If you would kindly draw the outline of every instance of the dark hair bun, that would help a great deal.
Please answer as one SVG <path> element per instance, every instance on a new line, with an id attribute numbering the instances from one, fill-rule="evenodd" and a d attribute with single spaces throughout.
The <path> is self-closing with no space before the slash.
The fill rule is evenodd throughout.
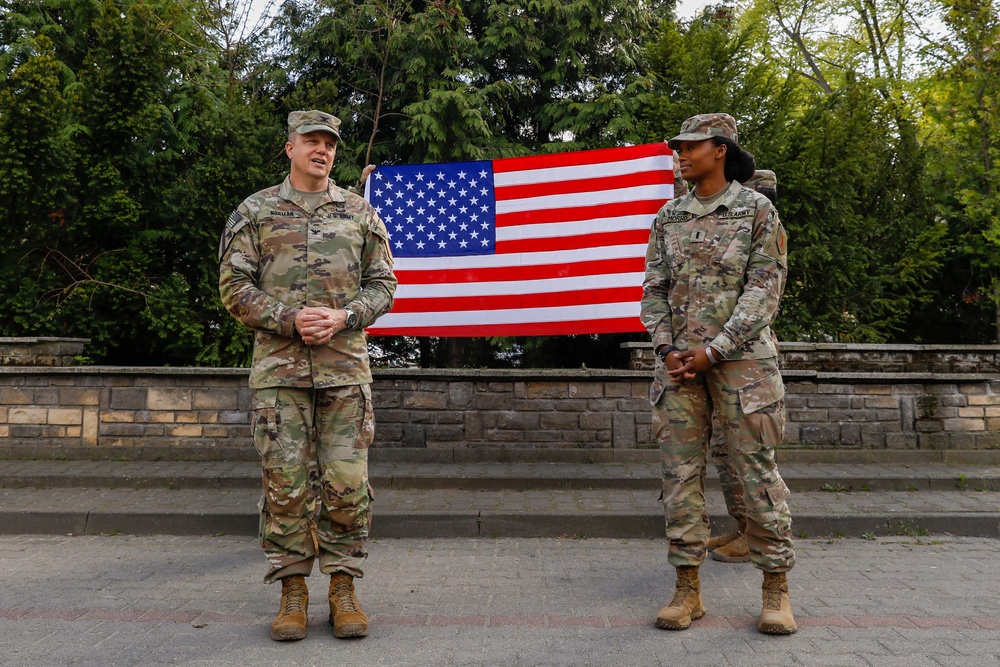
<path id="1" fill-rule="evenodd" d="M 716 146 L 725 145 L 727 149 L 724 174 L 727 181 L 736 181 L 742 183 L 752 178 L 756 169 L 756 164 L 754 156 L 727 138 L 713 137 L 712 141 Z"/>

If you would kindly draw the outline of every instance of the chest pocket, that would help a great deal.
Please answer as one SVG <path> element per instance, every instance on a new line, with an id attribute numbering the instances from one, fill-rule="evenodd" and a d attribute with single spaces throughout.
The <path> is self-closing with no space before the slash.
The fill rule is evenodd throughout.
<path id="1" fill-rule="evenodd" d="M 711 255 L 711 261 L 723 270 L 737 274 L 741 274 L 745 272 L 751 248 L 753 228 L 753 210 L 747 210 L 743 215 L 730 215 L 720 216 L 720 237 Z M 743 213 L 738 211 L 733 213 Z"/>

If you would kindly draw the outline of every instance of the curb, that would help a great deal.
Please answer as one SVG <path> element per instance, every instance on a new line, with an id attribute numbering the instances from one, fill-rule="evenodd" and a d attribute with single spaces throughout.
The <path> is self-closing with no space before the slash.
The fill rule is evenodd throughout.
<path id="1" fill-rule="evenodd" d="M 465 512 L 391 512 L 375 515 L 371 535 L 372 539 L 405 538 L 496 538 L 504 537 L 664 539 L 663 515 L 651 513 L 552 513 L 530 512 L 504 514 L 471 511 Z M 0 515 L 0 534 L 59 534 L 86 535 L 109 534 L 149 535 L 257 536 L 258 517 L 248 512 L 187 512 L 65 511 L 12 510 Z M 796 514 L 793 518 L 793 533 L 802 538 L 906 535 L 916 537 L 940 534 L 971 537 L 1000 538 L 1000 513 L 964 513 Z M 725 515 L 712 515 L 710 520 L 722 531 L 732 521 Z"/>

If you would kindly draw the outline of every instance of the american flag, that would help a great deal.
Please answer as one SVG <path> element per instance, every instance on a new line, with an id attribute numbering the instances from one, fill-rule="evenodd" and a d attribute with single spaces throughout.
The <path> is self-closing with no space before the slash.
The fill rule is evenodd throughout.
<path id="1" fill-rule="evenodd" d="M 665 143 L 488 161 L 379 167 L 367 180 L 366 195 L 387 225 L 399 283 L 393 309 L 368 330 L 370 334 L 453 337 L 583 334 L 645 331 L 638 317 L 649 229 L 656 212 L 673 194 L 673 156 Z"/>

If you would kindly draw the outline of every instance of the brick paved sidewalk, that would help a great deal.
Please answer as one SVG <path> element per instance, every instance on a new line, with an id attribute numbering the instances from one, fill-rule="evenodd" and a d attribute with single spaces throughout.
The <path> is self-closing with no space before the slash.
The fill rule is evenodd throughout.
<path id="1" fill-rule="evenodd" d="M 787 638 L 761 635 L 752 627 L 760 606 L 759 573 L 750 566 L 709 562 L 701 569 L 708 615 L 684 633 L 658 630 L 651 623 L 656 610 L 669 598 L 673 577 L 662 540 L 501 539 L 373 540 L 366 578 L 358 583 L 360 598 L 372 617 L 372 636 L 360 641 L 336 641 L 326 623 L 323 577 L 313 574 L 309 638 L 289 645 L 270 641 L 267 630 L 280 591 L 260 583 L 266 565 L 253 538 L 131 537 L 49 537 L 25 535 L 0 540 L 0 565 L 5 589 L 0 601 L 0 665 L 200 665 L 221 667 L 259 665 L 439 665 L 486 666 L 737 665 L 1000 666 L 1000 579 L 996 576 L 998 540 L 969 538 L 915 538 L 798 540 L 799 563 L 788 578 L 800 632 Z"/>

